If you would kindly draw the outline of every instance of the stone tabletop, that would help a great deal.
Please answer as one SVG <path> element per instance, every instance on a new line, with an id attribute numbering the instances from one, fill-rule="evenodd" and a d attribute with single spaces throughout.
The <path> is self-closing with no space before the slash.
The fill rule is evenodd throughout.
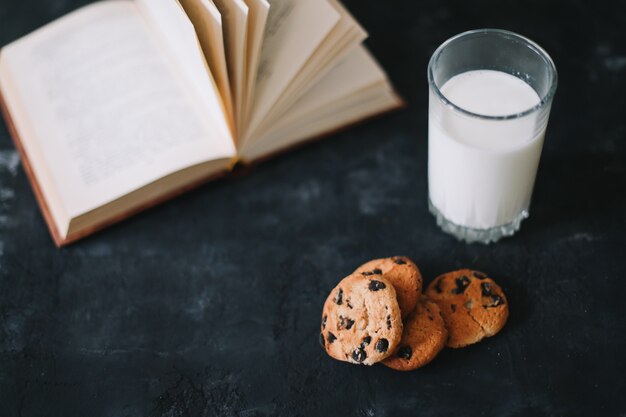
<path id="1" fill-rule="evenodd" d="M 349 130 L 259 166 L 249 175 L 214 182 L 62 250 L 54 248 L 4 123 L 0 121 L 0 416 L 118 416 L 590 416 L 626 416 L 626 303 L 626 179 L 626 9 L 617 2 L 549 1 L 360 1 L 345 2 L 370 33 L 369 45 L 409 104 L 405 110 Z M 518 235 L 491 246 L 462 244 L 439 231 L 427 207 L 427 61 L 436 47 L 453 34 L 479 27 L 499 27 L 524 34 L 542 45 L 554 57 L 560 77 L 529 218 Z M 417 372 L 399 373 L 381 366 L 361 367 L 330 360 L 318 345 L 319 319 L 326 294 L 339 280 L 367 259 L 400 254 L 418 262 L 427 283 L 440 273 L 465 266 L 486 271 L 504 286 L 512 314 L 502 333 L 470 348 L 443 351 L 435 361 Z M 1 0 L 0 5 L 0 46 L 78 7 L 85 1 Z"/>

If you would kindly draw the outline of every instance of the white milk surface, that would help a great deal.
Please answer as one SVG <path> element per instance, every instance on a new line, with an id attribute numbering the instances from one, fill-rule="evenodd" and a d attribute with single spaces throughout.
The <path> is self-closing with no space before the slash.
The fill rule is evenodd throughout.
<path id="1" fill-rule="evenodd" d="M 509 223 L 528 210 L 544 137 L 546 123 L 541 123 L 541 110 L 523 117 L 510 120 L 486 120 L 448 108 L 431 91 L 429 111 L 429 193 L 432 204 L 450 221 L 458 225 L 474 228 L 485 229 Z M 535 106 L 540 102 L 540 98 L 532 87 L 519 78 L 503 72 L 490 70 L 467 71 L 453 77 L 444 84 L 441 91 L 447 99 L 462 109 L 485 116 L 504 116 L 520 113 Z"/>

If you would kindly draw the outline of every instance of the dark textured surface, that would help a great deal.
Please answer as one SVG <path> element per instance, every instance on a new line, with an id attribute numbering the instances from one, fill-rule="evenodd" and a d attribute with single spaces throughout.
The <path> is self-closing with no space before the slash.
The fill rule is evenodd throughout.
<path id="1" fill-rule="evenodd" d="M 623 298 L 626 293 L 626 14 L 618 2 L 544 1 L 351 1 L 347 4 L 372 35 L 369 44 L 410 104 L 407 110 L 354 129 L 261 166 L 252 175 L 211 184 L 66 249 L 54 249 L 3 122 L 0 131 L 0 416 L 390 416 L 409 415 L 432 416 L 497 415 L 502 416 L 626 416 L 626 309 Z M 530 216 L 519 234 L 494 246 L 464 245 L 438 231 L 426 205 L 427 60 L 437 45 L 453 34 L 476 27 L 500 27 L 523 33 L 548 49 L 561 74 Z M 317 343 L 321 307 L 328 291 L 346 274 L 366 259 L 402 253 L 416 260 L 428 281 L 438 274 L 461 266 L 485 270 L 504 287 L 511 305 L 510 321 L 501 334 L 471 348 L 444 351 L 432 364 L 414 373 L 398 373 L 381 366 L 359 367 L 333 361 L 324 355 Z M 78 6 L 78 1 L 0 0 L 0 44 L 5 44 Z"/>

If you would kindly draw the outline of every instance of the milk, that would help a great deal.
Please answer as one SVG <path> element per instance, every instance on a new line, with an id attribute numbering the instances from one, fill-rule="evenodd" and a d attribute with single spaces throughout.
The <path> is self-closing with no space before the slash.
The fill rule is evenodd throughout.
<path id="1" fill-rule="evenodd" d="M 543 142 L 549 110 L 531 112 L 524 116 L 501 120 L 486 119 L 466 114 L 448 106 L 431 90 L 429 112 L 429 192 L 431 205 L 449 221 L 457 225 L 477 229 L 487 229 L 519 221 L 527 215 Z M 451 78 L 440 89 L 443 95 L 455 105 L 470 112 L 486 116 L 507 116 L 522 113 L 539 104 L 540 98 L 532 87 L 519 78 L 503 72 L 490 70 L 478 70 L 462 73 Z"/>

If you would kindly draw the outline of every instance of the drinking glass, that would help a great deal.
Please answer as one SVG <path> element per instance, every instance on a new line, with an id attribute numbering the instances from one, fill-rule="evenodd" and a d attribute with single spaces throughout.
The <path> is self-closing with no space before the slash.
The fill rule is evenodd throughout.
<path id="1" fill-rule="evenodd" d="M 444 42 L 433 54 L 428 65 L 429 99 L 428 179 L 429 187 L 429 208 L 442 230 L 466 242 L 495 242 L 518 231 L 522 220 L 528 217 L 531 197 L 552 102 L 557 87 L 557 72 L 552 59 L 540 46 L 525 37 L 508 31 L 495 29 L 481 29 L 462 33 Z M 536 104 L 510 114 L 486 114 L 473 108 L 475 103 L 479 109 L 482 95 L 479 91 L 467 98 L 472 105 L 458 105 L 442 92 L 442 87 L 454 77 L 472 70 L 488 84 L 488 75 L 497 71 L 517 77 L 533 89 L 537 96 Z"/>

